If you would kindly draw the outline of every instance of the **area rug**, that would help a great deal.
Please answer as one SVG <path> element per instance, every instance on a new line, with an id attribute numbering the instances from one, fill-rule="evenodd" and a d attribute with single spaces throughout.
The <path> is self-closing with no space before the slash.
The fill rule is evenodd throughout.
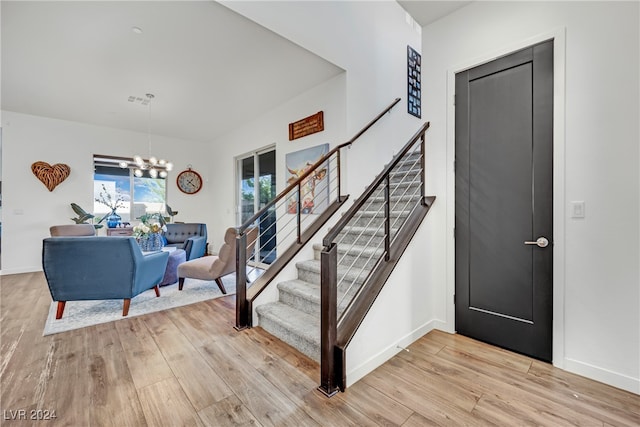
<path id="1" fill-rule="evenodd" d="M 161 297 L 156 297 L 153 289 L 148 290 L 131 299 L 130 309 L 127 317 L 122 316 L 123 300 L 106 300 L 72 301 L 67 302 L 62 319 L 55 320 L 57 302 L 52 302 L 44 329 L 44 336 L 81 328 L 98 324 L 124 319 L 191 304 L 202 301 L 235 294 L 235 275 L 224 276 L 223 281 L 227 294 L 222 294 L 215 282 L 195 279 L 185 279 L 185 283 L 182 291 L 178 291 L 178 283 L 160 288 Z"/>

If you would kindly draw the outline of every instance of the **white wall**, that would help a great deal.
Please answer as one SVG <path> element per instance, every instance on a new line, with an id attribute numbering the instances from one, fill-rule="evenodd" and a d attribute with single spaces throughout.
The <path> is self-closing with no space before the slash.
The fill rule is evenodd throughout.
<path id="1" fill-rule="evenodd" d="M 350 151 L 348 182 L 350 193 L 361 192 L 364 187 L 390 158 L 394 150 L 402 146 L 423 122 L 406 113 L 406 46 L 410 45 L 420 52 L 421 37 L 414 27 L 406 22 L 406 12 L 394 1 L 291 2 L 267 1 L 221 1 L 224 5 L 245 16 L 346 70 L 346 137 L 350 138 L 397 97 L 404 100 L 394 108 L 399 113 L 391 120 L 387 119 L 380 122 L 375 131 L 365 134 Z"/>
<path id="2" fill-rule="evenodd" d="M 276 172 L 278 193 L 285 188 L 288 174 L 285 168 L 285 158 L 288 153 L 328 143 L 331 149 L 346 140 L 345 133 L 345 75 L 342 74 L 300 95 L 263 116 L 245 124 L 242 128 L 238 129 L 215 140 L 213 145 L 214 155 L 222 160 L 212 173 L 212 180 L 228 183 L 216 189 L 215 204 L 226 208 L 213 210 L 212 225 L 218 230 L 210 234 L 209 240 L 214 242 L 214 249 L 221 244 L 224 231 L 227 227 L 237 225 L 235 185 L 230 185 L 229 177 L 235 176 L 235 159 L 262 147 L 276 145 Z M 288 124 L 313 114 L 319 111 L 324 111 L 324 131 L 291 141 L 288 140 Z M 261 294 L 254 307 L 264 303 L 277 300 L 278 294 L 275 286 L 271 286 Z M 297 273 L 293 262 L 280 275 L 278 281 L 295 278 Z M 313 258 L 313 250 L 309 247 L 302 250 L 294 261 Z"/>
<path id="3" fill-rule="evenodd" d="M 429 164 L 434 192 L 442 196 L 430 214 L 434 247 L 428 254 L 425 265 L 430 281 L 442 284 L 433 295 L 435 317 L 446 322 L 446 329 L 453 330 L 453 197 L 452 75 L 463 66 L 471 66 L 545 34 L 559 35 L 555 48 L 567 57 L 554 69 L 566 74 L 556 84 L 556 105 L 565 115 L 556 118 L 555 145 L 554 252 L 554 365 L 640 394 L 640 303 L 639 144 L 639 4 L 635 2 L 476 2 L 423 29 L 423 74 L 425 115 L 432 123 L 430 138 L 433 143 Z M 569 207 L 570 201 L 586 201 L 586 219 L 571 219 Z"/>
<path id="4" fill-rule="evenodd" d="M 2 274 L 10 274 L 41 270 L 41 258 L 42 238 L 48 237 L 50 225 L 72 223 L 71 218 L 75 216 L 69 205 L 74 202 L 88 210 L 93 207 L 93 154 L 103 154 L 130 157 L 137 153 L 145 154 L 148 149 L 148 139 L 146 134 L 4 111 L 2 115 L 3 161 Z M 209 174 L 210 152 L 205 144 L 156 136 L 152 136 L 152 149 L 155 155 L 172 160 L 175 166 L 168 179 L 168 204 L 179 213 L 174 220 L 188 222 L 205 222 L 213 191 Z M 50 164 L 65 163 L 71 167 L 71 175 L 51 192 L 33 175 L 30 168 L 35 161 L 44 161 Z M 202 191 L 194 195 L 185 195 L 176 188 L 175 179 L 179 171 L 186 168 L 189 163 L 202 174 L 205 183 Z"/>
<path id="5" fill-rule="evenodd" d="M 209 240 L 215 248 L 222 244 L 222 238 L 227 227 L 237 225 L 236 202 L 236 189 L 233 179 L 236 175 L 236 159 L 250 154 L 267 146 L 276 145 L 276 163 L 277 191 L 284 189 L 287 176 L 285 165 L 285 157 L 287 153 L 323 144 L 329 143 L 331 149 L 345 140 L 345 82 L 344 73 L 334 78 L 304 93 L 262 116 L 246 122 L 239 128 L 212 141 L 209 157 L 216 161 L 211 178 L 214 183 L 224 183 L 220 185 L 214 185 L 214 201 L 216 208 L 211 210 L 212 229 Z M 324 131 L 291 141 L 288 140 L 288 124 L 318 112 L 324 111 Z"/>
<path id="6" fill-rule="evenodd" d="M 406 57 L 407 45 L 421 51 L 421 38 L 411 19 L 407 22 L 406 12 L 394 1 L 381 2 L 222 2 L 227 6 L 346 70 L 346 138 L 351 137 L 397 97 L 402 97 L 402 102 L 349 149 L 346 173 L 346 191 L 354 199 L 391 158 L 393 153 L 403 146 L 424 121 L 407 114 L 406 99 L 407 84 Z M 397 345 L 407 345 L 437 325 L 443 326 L 438 320 L 434 321 L 430 296 L 436 283 L 425 279 L 423 254 L 433 245 L 423 226 L 415 236 L 409 253 L 399 264 L 347 350 L 347 382 L 352 384 L 398 352 Z M 430 188 L 426 193 L 433 194 Z"/>

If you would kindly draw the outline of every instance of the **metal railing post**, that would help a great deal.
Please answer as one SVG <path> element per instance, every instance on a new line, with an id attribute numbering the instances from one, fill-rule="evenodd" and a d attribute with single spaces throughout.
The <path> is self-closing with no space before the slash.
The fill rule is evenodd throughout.
<path id="1" fill-rule="evenodd" d="M 326 247 L 321 253 L 321 345 L 320 349 L 321 353 L 321 382 L 319 389 L 326 397 L 331 397 L 339 391 L 336 365 L 341 362 L 336 360 L 336 353 L 335 348 L 337 337 L 337 245 L 333 242 L 327 252 Z"/>
<path id="2" fill-rule="evenodd" d="M 336 153 L 337 159 L 337 167 L 336 165 L 337 173 L 337 196 L 336 200 L 339 201 L 341 197 L 341 152 L 339 149 Z"/>
<path id="3" fill-rule="evenodd" d="M 425 196 L 426 192 L 425 183 L 426 178 L 425 177 L 425 163 L 426 159 L 425 142 L 426 137 L 424 132 L 421 137 L 420 147 L 421 153 L 421 159 L 420 163 L 421 173 L 420 172 L 421 178 L 420 193 L 422 206 L 425 204 Z"/>
<path id="4" fill-rule="evenodd" d="M 385 261 L 388 261 L 390 257 L 389 253 L 390 251 L 390 244 L 391 238 L 390 215 L 391 211 L 390 206 L 390 173 L 385 177 L 384 198 L 384 221 L 385 239 L 384 243 L 385 257 Z"/>
<path id="5" fill-rule="evenodd" d="M 299 182 L 297 186 L 297 207 L 296 220 L 297 234 L 296 232 L 297 239 L 297 243 L 301 243 L 301 227 L 302 201 L 301 186 L 301 182 Z"/>
<path id="6" fill-rule="evenodd" d="M 248 304 L 246 296 L 247 284 L 246 266 L 247 264 L 247 234 L 244 232 L 236 235 L 236 324 L 235 329 L 240 330 L 246 329 L 249 325 L 249 315 Z"/>

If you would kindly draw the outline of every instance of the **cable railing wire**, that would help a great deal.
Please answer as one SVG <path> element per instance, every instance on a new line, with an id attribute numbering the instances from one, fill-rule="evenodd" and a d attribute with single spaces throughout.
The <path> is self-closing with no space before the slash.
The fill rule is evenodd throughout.
<path id="1" fill-rule="evenodd" d="M 356 278 L 351 281 L 351 284 L 343 294 L 338 303 L 340 307 L 354 286 L 356 282 L 370 263 L 376 252 L 384 243 L 385 233 L 382 237 L 363 265 Z M 358 261 L 358 257 L 354 257 L 354 260 L 339 280 L 338 285 L 339 290 L 344 283 L 348 274 L 353 268 Z M 349 256 L 354 256 L 349 252 L 356 247 L 357 238 L 344 253 L 338 261 L 338 265 L 343 265 L 345 259 Z M 403 197 L 406 196 L 411 187 L 407 185 L 401 195 L 391 194 L 397 199 L 393 206 L 396 209 Z M 371 250 L 371 243 L 376 235 L 375 233 L 384 225 L 380 224 L 372 234 L 364 245 L 357 245 L 365 247 Z M 405 179 L 409 174 L 420 159 L 412 163 L 407 171 L 404 171 L 403 177 L 400 183 L 405 183 Z M 407 206 L 412 203 L 411 197 L 409 200 L 405 200 L 401 210 L 402 211 L 406 210 Z M 369 222 L 369 225 L 378 215 L 384 207 L 381 206 Z M 411 178 L 410 184 L 414 183 L 419 175 L 414 173 L 410 176 Z M 344 234 L 339 241 L 338 244 L 342 243 L 348 234 Z M 414 196 L 419 189 L 414 189 L 408 196 Z M 398 216 L 393 224 L 395 226 L 402 217 Z M 378 254 L 378 259 L 382 258 L 384 251 Z M 379 198 L 368 206 L 370 206 L 374 203 L 380 203 Z M 361 237 L 366 228 L 361 231 L 358 237 Z M 401 165 L 406 167 L 406 164 Z"/>

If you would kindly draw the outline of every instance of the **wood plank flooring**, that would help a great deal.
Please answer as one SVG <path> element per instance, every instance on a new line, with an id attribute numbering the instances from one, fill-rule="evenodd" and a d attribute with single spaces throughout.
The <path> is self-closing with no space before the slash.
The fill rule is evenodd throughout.
<path id="1" fill-rule="evenodd" d="M 610 387 L 557 369 L 547 364 L 460 336 L 434 330 L 344 392 L 328 400 L 315 390 L 320 381 L 318 364 L 258 328 L 237 332 L 233 328 L 235 298 L 229 297 L 45 337 L 41 335 L 51 300 L 42 273 L 0 276 L 0 426 L 44 425 L 101 426 L 372 426 L 479 425 L 517 426 L 526 425 L 640 426 L 640 396 Z M 50 415 L 54 410 L 56 419 L 35 421 L 30 418 Z"/>

